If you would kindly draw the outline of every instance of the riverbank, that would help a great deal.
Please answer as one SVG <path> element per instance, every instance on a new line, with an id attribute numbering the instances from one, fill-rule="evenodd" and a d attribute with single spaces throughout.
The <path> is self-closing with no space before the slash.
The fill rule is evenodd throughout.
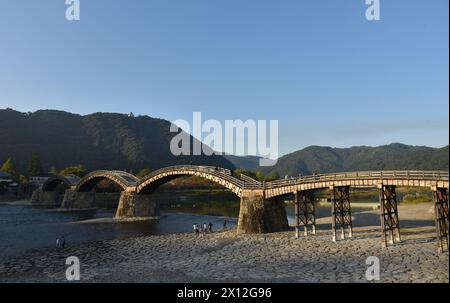
<path id="1" fill-rule="evenodd" d="M 191 233 L 182 233 L 79 243 L 68 243 L 68 247 L 63 251 L 52 249 L 31 250 L 21 255 L 0 260 L 0 282 L 65 282 L 65 259 L 69 256 L 77 256 L 81 263 L 81 282 L 367 282 L 365 277 L 367 256 L 377 256 L 380 260 L 381 274 L 379 282 L 449 282 L 449 253 L 438 254 L 434 228 L 429 210 L 430 205 L 423 205 L 413 209 L 399 208 L 401 220 L 407 218 L 402 225 L 402 242 L 392 247 L 382 249 L 379 224 L 360 227 L 355 225 L 353 238 L 332 243 L 327 217 L 319 223 L 317 235 L 306 238 L 295 239 L 293 231 L 259 235 L 236 235 L 234 230 L 222 231 L 198 237 Z M 354 217 L 376 215 L 378 211 L 369 211 Z"/>
<path id="2" fill-rule="evenodd" d="M 32 204 L 30 200 L 28 199 L 20 199 L 16 200 L 10 200 L 0 201 L 0 204 L 9 205 L 22 205 L 31 206 Z"/>

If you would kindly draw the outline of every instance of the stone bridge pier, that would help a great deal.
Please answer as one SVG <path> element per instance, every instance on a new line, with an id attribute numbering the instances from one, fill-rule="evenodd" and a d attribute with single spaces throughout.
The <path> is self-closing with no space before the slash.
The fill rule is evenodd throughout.
<path id="1" fill-rule="evenodd" d="M 84 192 L 76 191 L 72 188 L 65 190 L 63 201 L 60 208 L 67 209 L 89 209 L 96 208 L 95 193 L 93 192 Z"/>
<path id="2" fill-rule="evenodd" d="M 32 204 L 38 205 L 51 206 L 60 206 L 57 203 L 59 192 L 53 191 L 44 191 L 41 189 L 36 189 L 33 193 L 31 199 Z"/>
<path id="3" fill-rule="evenodd" d="M 283 199 L 279 197 L 269 199 L 265 198 L 264 189 L 253 189 L 247 190 L 243 189 L 241 196 L 240 209 L 238 225 L 237 229 L 238 233 L 267 233 L 288 230 L 289 227 Z"/>
<path id="4" fill-rule="evenodd" d="M 121 192 L 120 198 L 118 206 L 115 217 L 116 220 L 134 220 L 142 218 L 159 217 L 159 207 L 157 201 L 151 198 L 151 195 L 145 194 L 137 194 L 134 188 L 127 189 L 129 190 Z"/>
<path id="5" fill-rule="evenodd" d="M 61 191 L 45 191 L 39 188 L 34 191 L 31 198 L 31 201 L 33 205 L 37 205 L 53 207 L 59 207 L 61 204 L 61 199 L 60 195 L 64 193 Z"/>

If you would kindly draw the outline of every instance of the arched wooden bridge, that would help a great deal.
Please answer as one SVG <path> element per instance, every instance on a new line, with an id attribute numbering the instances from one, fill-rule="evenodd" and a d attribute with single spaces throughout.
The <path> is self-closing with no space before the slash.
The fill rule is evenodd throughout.
<path id="1" fill-rule="evenodd" d="M 270 182 L 260 182 L 244 175 L 234 175 L 232 171 L 217 167 L 184 165 L 162 168 L 141 179 L 127 172 L 102 170 L 92 172 L 80 179 L 73 176 L 55 176 L 47 181 L 40 190 L 42 199 L 50 199 L 58 185 L 66 188 L 61 208 L 89 208 L 95 206 L 94 188 L 100 182 L 106 179 L 118 185 L 122 190 L 118 208 L 116 214 L 116 219 L 125 219 L 157 216 L 159 212 L 157 203 L 149 198 L 154 190 L 173 179 L 183 176 L 198 176 L 216 183 L 228 189 L 241 198 L 241 204 L 238 225 L 238 233 L 262 233 L 286 230 L 288 225 L 283 201 L 286 195 L 295 195 L 297 227 L 303 226 L 306 234 L 315 231 L 315 205 L 313 195 L 315 190 L 330 189 L 332 205 L 332 219 L 333 240 L 338 241 L 337 232 L 341 231 L 340 238 L 344 239 L 347 232 L 352 237 L 352 220 L 349 187 L 378 187 L 380 192 L 380 211 L 383 245 L 388 245 L 400 240 L 400 227 L 398 217 L 396 193 L 394 189 L 398 186 L 431 188 L 434 198 L 437 235 L 440 249 L 448 248 L 449 227 L 448 220 L 448 198 L 449 176 L 448 171 L 373 171 L 321 174 L 286 178 Z"/>
<path id="2" fill-rule="evenodd" d="M 122 190 L 126 190 L 130 188 L 136 187 L 140 179 L 129 173 L 122 171 L 116 171 L 98 170 L 90 173 L 84 176 L 75 186 L 75 191 L 80 192 L 90 192 L 101 180 L 107 179 L 113 182 L 122 188 Z"/>

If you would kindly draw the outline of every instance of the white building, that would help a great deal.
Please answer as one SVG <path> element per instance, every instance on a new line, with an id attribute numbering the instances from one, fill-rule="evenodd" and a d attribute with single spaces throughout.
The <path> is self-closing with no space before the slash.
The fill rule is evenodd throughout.
<path id="1" fill-rule="evenodd" d="M 49 173 L 38 176 L 31 176 L 28 178 L 28 182 L 32 184 L 37 184 L 35 185 L 41 186 L 52 176 L 54 175 L 50 173 Z"/>

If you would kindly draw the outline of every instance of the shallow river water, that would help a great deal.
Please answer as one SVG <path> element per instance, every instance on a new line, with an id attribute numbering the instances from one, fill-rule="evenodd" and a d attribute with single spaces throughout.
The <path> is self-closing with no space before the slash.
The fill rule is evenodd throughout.
<path id="1" fill-rule="evenodd" d="M 72 242 L 80 242 L 96 240 L 119 239 L 149 235 L 156 235 L 183 232 L 189 232 L 193 230 L 193 224 L 213 223 L 213 229 L 222 228 L 225 218 L 230 229 L 236 225 L 237 220 L 233 218 L 217 216 L 209 216 L 183 213 L 163 212 L 160 220 L 151 222 L 137 222 L 115 223 L 91 220 L 86 222 L 82 220 L 97 218 L 114 218 L 114 210 L 101 210 L 86 212 L 64 212 L 52 209 L 36 208 L 31 206 L 10 204 L 0 204 L 0 257 L 15 255 L 30 249 L 37 249 L 54 245 L 56 237 L 64 236 L 68 246 Z"/>
<path id="2" fill-rule="evenodd" d="M 213 211 L 215 216 L 191 213 L 196 211 L 189 209 L 189 213 L 176 211 L 162 211 L 160 220 L 155 221 L 118 223 L 111 220 L 114 216 L 114 209 L 101 209 L 94 211 L 74 211 L 70 212 L 53 209 L 40 208 L 22 204 L 12 203 L 0 203 L 0 257 L 16 255 L 31 249 L 37 249 L 54 246 L 56 237 L 65 236 L 67 246 L 71 243 L 98 240 L 119 239 L 142 236 L 186 232 L 192 232 L 194 224 L 213 223 L 213 230 L 222 229 L 225 219 L 229 228 L 234 228 L 237 223 L 237 218 L 221 215 L 221 211 L 217 210 Z M 318 207 L 316 211 L 317 218 L 329 216 L 330 212 L 329 208 Z M 292 205 L 287 205 L 286 210 L 289 223 L 294 224 L 294 210 Z"/>

